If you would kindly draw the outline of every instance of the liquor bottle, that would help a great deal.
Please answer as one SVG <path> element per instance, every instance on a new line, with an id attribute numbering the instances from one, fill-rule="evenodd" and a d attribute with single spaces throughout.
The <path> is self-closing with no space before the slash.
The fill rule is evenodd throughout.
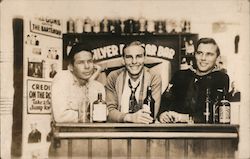
<path id="1" fill-rule="evenodd" d="M 98 98 L 94 103 L 93 101 L 92 117 L 93 122 L 106 122 L 107 120 L 107 107 L 106 103 L 102 98 L 102 93 L 98 93 Z"/>
<path id="2" fill-rule="evenodd" d="M 84 32 L 87 33 L 91 33 L 92 31 L 92 21 L 88 16 L 85 20 L 84 27 Z"/>
<path id="3" fill-rule="evenodd" d="M 150 115 L 155 121 L 155 115 L 154 117 L 155 111 L 155 101 L 152 95 L 152 88 L 153 87 L 149 86 L 147 88 L 147 95 L 145 99 L 144 98 L 143 107 L 145 109 L 150 109 L 151 114 Z"/>
<path id="4" fill-rule="evenodd" d="M 222 96 L 223 90 L 221 89 L 217 89 L 215 100 L 213 104 L 213 109 L 212 107 L 213 111 L 213 122 L 214 124 L 219 123 L 219 108 L 220 102 L 222 98 Z"/>
<path id="5" fill-rule="evenodd" d="M 210 97 L 210 88 L 207 88 L 206 90 L 205 105 L 205 112 L 203 114 L 205 118 L 205 123 L 212 123 L 211 115 L 210 110 L 210 106 L 211 102 Z"/>
<path id="6" fill-rule="evenodd" d="M 83 33 L 83 22 L 82 18 L 77 18 L 75 21 L 75 32 L 78 33 Z"/>
<path id="7" fill-rule="evenodd" d="M 147 32 L 152 33 L 156 32 L 155 31 L 155 22 L 152 20 L 148 20 L 147 23 Z"/>
<path id="8" fill-rule="evenodd" d="M 230 124 L 230 103 L 226 98 L 226 92 L 224 89 L 223 93 L 223 97 L 222 100 L 218 103 L 219 107 L 219 123 L 226 124 Z"/>
<path id="9" fill-rule="evenodd" d="M 74 24 L 74 20 L 72 18 L 69 18 L 68 22 L 67 20 L 67 33 L 74 33 L 75 32 L 74 29 L 75 29 Z"/>
<path id="10" fill-rule="evenodd" d="M 101 31 L 100 26 L 100 22 L 98 20 L 94 20 L 93 25 L 93 32 L 95 33 L 99 33 Z"/>
<path id="11" fill-rule="evenodd" d="M 140 33 L 144 33 L 146 30 L 146 19 L 144 18 L 139 18 L 139 31 Z"/>
<path id="12" fill-rule="evenodd" d="M 101 25 L 101 30 L 103 33 L 107 33 L 111 30 L 109 30 L 109 24 L 110 26 L 109 22 L 110 23 L 107 17 L 106 17 L 102 20 Z"/>

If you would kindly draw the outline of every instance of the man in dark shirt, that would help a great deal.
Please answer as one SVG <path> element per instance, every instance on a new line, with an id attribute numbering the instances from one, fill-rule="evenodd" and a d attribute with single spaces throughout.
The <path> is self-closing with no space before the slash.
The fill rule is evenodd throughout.
<path id="1" fill-rule="evenodd" d="M 197 50 L 195 54 L 195 58 L 197 67 L 195 71 L 189 70 L 182 70 L 175 73 L 167 88 L 162 95 L 160 108 L 159 115 L 159 121 L 163 123 L 170 122 L 188 122 L 189 119 L 188 116 L 192 117 L 193 121 L 196 123 L 205 123 L 205 118 L 204 114 L 205 112 L 205 102 L 206 98 L 207 90 L 209 90 L 209 97 L 212 104 L 215 100 L 217 95 L 221 92 L 228 92 L 229 83 L 229 79 L 228 75 L 221 71 L 216 67 L 216 62 L 220 54 L 219 48 L 214 39 L 210 38 L 201 38 L 197 43 Z M 186 116 L 185 120 L 182 118 Z M 212 110 L 212 107 L 209 108 Z"/>

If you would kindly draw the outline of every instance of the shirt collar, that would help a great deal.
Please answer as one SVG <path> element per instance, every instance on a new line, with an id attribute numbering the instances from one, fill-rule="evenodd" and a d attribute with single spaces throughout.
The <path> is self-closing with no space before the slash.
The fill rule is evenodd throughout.
<path id="1" fill-rule="evenodd" d="M 142 81 L 142 80 L 144 74 L 144 70 L 139 77 L 139 78 L 136 79 L 136 81 L 132 80 L 128 74 L 128 72 L 126 72 L 126 78 L 127 76 L 126 80 L 127 79 L 126 81 L 128 82 L 130 78 L 131 84 L 133 87 L 136 87 L 140 81 Z"/>

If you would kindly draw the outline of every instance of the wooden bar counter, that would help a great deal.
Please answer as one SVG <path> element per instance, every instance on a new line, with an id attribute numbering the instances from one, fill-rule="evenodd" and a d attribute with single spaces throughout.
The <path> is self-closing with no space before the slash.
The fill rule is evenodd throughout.
<path id="1" fill-rule="evenodd" d="M 239 125 L 219 124 L 182 124 L 178 123 L 174 124 L 144 124 L 122 123 L 56 123 L 54 133 L 55 143 L 57 143 L 57 147 L 54 152 L 55 156 L 69 158 L 97 158 L 101 159 L 105 158 L 109 159 L 113 158 L 126 159 L 140 159 L 148 158 L 157 159 L 198 159 L 202 158 L 205 159 L 209 158 L 214 159 L 218 158 L 219 159 L 226 158 L 224 159 L 234 158 L 236 152 L 238 147 L 238 131 Z"/>

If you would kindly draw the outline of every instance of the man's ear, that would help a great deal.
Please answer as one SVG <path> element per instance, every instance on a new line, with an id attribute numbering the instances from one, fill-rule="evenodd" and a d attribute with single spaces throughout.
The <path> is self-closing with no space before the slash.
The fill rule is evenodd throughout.
<path id="1" fill-rule="evenodd" d="M 216 60 L 216 64 L 214 65 L 219 66 L 219 62 L 221 61 L 221 56 L 219 55 Z"/>
<path id="2" fill-rule="evenodd" d="M 68 65 L 68 70 L 73 71 L 73 65 L 71 64 Z"/>

